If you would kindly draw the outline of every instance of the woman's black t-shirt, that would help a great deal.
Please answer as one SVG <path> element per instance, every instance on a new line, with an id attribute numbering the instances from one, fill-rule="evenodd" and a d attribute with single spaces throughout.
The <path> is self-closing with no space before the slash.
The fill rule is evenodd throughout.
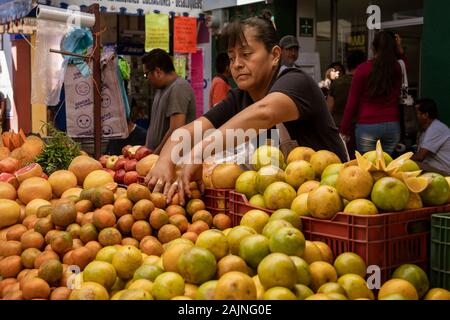
<path id="1" fill-rule="evenodd" d="M 279 92 L 288 96 L 294 101 L 300 112 L 300 119 L 293 121 L 284 123 L 292 139 L 297 141 L 300 146 L 309 147 L 317 151 L 322 150 L 327 150 L 335 153 L 344 162 L 348 161 L 348 155 L 343 141 L 340 137 L 338 130 L 330 113 L 326 104 L 323 94 L 317 84 L 309 75 L 298 69 L 294 68 L 290 68 L 283 71 L 274 82 L 269 93 Z M 212 123 L 215 128 L 219 128 L 241 111 L 254 103 L 249 94 L 245 91 L 236 89 L 230 91 L 226 99 L 207 112 L 204 116 Z"/>

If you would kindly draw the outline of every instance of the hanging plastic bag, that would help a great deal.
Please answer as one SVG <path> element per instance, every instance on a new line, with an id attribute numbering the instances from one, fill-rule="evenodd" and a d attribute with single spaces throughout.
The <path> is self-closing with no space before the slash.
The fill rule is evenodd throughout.
<path id="1" fill-rule="evenodd" d="M 117 57 L 113 54 L 108 53 L 103 55 L 101 60 L 102 68 L 102 88 L 97 88 L 97 84 L 93 82 L 92 76 L 84 77 L 79 68 L 73 65 L 69 65 L 66 73 L 65 83 L 67 126 L 68 135 L 74 138 L 92 138 L 94 133 L 93 104 L 93 95 L 95 90 L 101 90 L 102 102 L 102 125 L 103 137 L 106 139 L 125 139 L 129 136 L 128 127 L 122 95 L 119 87 L 117 69 Z"/>
<path id="2" fill-rule="evenodd" d="M 31 103 L 50 105 L 58 105 L 67 64 L 64 63 L 64 59 L 61 54 L 51 53 L 50 49 L 60 50 L 63 38 L 69 30 L 69 26 L 65 23 L 37 19 L 36 44 L 32 80 Z"/>

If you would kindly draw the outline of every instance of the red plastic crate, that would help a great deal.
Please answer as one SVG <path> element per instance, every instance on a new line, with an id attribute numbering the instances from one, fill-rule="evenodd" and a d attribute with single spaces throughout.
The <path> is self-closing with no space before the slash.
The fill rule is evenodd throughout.
<path id="1" fill-rule="evenodd" d="M 427 271 L 429 262 L 429 254 L 428 250 L 429 244 L 431 215 L 438 212 L 450 212 L 450 206 L 445 206 L 426 208 L 393 213 L 380 214 L 372 216 L 361 216 L 339 213 L 331 220 L 321 220 L 310 217 L 302 217 L 303 231 L 305 238 L 311 241 L 322 241 L 329 245 L 335 256 L 345 252 L 354 252 L 363 258 L 368 266 L 374 265 L 380 268 L 382 282 L 388 280 L 395 269 L 401 265 L 407 263 L 415 264 Z"/>
<path id="2" fill-rule="evenodd" d="M 213 215 L 220 214 L 227 214 L 229 210 L 230 192 L 233 190 L 229 189 L 206 189 L 204 193 L 203 198 L 207 210 Z"/>
<path id="3" fill-rule="evenodd" d="M 339 213 L 331 220 L 322 220 L 310 217 L 302 217 L 302 231 L 306 239 L 312 241 L 321 241 L 329 245 L 335 257 L 344 252 L 354 252 L 363 258 L 368 266 L 375 265 L 380 267 L 382 282 L 386 281 L 397 267 L 406 263 L 415 264 L 428 271 L 429 254 L 428 249 L 429 245 L 431 214 L 450 212 L 450 205 L 445 206 L 433 207 L 394 213 L 387 213 L 370 216 L 364 216 Z M 230 192 L 230 205 L 229 214 L 233 226 L 238 226 L 242 217 L 246 212 L 257 208 L 270 214 L 274 211 L 251 205 L 244 195 L 234 192 Z"/>
<path id="4" fill-rule="evenodd" d="M 261 210 L 271 215 L 274 211 L 263 208 L 250 204 L 245 195 L 231 190 L 229 198 L 229 208 L 228 215 L 231 219 L 233 227 L 239 225 L 242 217 L 245 213 L 249 211 L 254 209 Z"/>

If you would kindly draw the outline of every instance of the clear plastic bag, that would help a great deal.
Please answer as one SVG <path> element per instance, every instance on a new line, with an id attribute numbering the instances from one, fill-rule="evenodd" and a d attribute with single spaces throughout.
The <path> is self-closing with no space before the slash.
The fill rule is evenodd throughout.
<path id="1" fill-rule="evenodd" d="M 55 53 L 51 53 L 50 49 L 60 50 L 63 38 L 69 30 L 69 26 L 65 23 L 37 19 L 36 45 L 32 78 L 32 84 L 31 103 L 42 104 L 53 106 L 59 104 L 61 91 L 65 72 L 67 66 L 62 55 Z"/>

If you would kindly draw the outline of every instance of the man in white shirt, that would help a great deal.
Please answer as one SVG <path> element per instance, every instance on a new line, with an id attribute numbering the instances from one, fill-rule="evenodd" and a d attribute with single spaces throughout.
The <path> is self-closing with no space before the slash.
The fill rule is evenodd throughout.
<path id="1" fill-rule="evenodd" d="M 450 130 L 447 125 L 438 120 L 438 110 L 435 102 L 430 99 L 422 99 L 416 103 L 416 111 L 421 132 L 418 141 L 418 148 L 417 152 L 412 159 L 418 163 L 423 171 L 439 173 L 445 176 L 450 176 Z"/>

